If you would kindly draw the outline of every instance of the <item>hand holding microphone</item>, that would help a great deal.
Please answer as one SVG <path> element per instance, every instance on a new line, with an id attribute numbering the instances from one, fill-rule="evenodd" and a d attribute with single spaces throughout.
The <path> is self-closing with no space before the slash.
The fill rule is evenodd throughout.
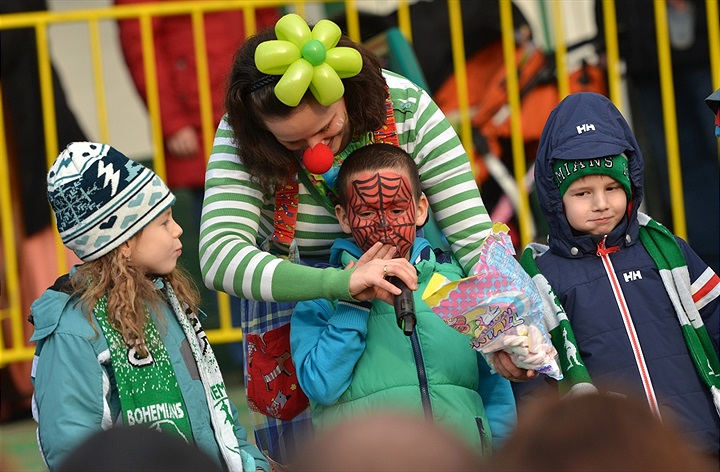
<path id="1" fill-rule="evenodd" d="M 356 300 L 362 301 L 371 300 L 380 300 L 393 306 L 396 287 L 388 279 L 392 276 L 398 276 L 403 278 L 411 289 L 417 289 L 417 272 L 407 259 L 393 258 L 394 250 L 390 251 L 390 247 L 378 243 L 363 254 L 354 264 L 350 261 L 345 268 L 352 271 L 348 287 L 351 296 Z"/>
<path id="2" fill-rule="evenodd" d="M 394 296 L 394 305 L 398 327 L 403 330 L 404 334 L 408 336 L 412 335 L 416 323 L 416 319 L 413 295 L 413 291 L 409 289 L 403 280 L 395 276 L 388 277 L 389 282 L 401 289 L 401 294 Z"/>

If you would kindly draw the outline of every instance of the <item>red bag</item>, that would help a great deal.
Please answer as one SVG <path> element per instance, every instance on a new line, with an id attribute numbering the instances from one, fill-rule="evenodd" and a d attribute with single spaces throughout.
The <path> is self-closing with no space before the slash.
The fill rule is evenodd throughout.
<path id="1" fill-rule="evenodd" d="M 309 399 L 300 387 L 290 352 L 290 324 L 288 323 L 280 327 L 269 331 L 261 335 L 251 334 L 246 334 L 248 359 L 247 397 L 254 410 L 269 416 L 285 421 L 290 420 L 306 409 L 309 404 Z"/>

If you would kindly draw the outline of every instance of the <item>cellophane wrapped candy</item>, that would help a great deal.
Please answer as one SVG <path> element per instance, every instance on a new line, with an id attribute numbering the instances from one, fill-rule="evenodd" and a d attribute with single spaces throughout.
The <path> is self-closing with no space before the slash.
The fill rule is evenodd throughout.
<path id="1" fill-rule="evenodd" d="M 469 336 L 471 346 L 481 354 L 493 369 L 493 353 L 502 350 L 508 353 L 515 364 L 520 368 L 536 370 L 558 380 L 563 379 L 556 352 L 542 323 L 543 312 L 541 298 L 535 285 L 530 277 L 514 258 L 515 251 L 506 226 L 496 224 L 484 243 L 472 276 L 453 282 L 436 273 L 422 296 L 425 301 L 448 325 Z"/>

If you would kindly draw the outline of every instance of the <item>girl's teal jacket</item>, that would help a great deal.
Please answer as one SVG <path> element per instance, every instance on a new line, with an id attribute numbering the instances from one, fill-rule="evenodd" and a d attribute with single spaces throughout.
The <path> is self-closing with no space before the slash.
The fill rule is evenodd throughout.
<path id="1" fill-rule="evenodd" d="M 488 453 L 494 439 L 496 446 L 515 425 L 516 415 L 515 404 L 509 382 L 491 371 L 480 355 L 471 348 L 469 338 L 448 326 L 420 298 L 433 273 L 439 273 L 452 281 L 463 277 L 458 263 L 439 263 L 427 240 L 417 238 L 410 258 L 418 272 L 419 289 L 413 293 L 417 322 L 413 336 L 407 337 L 397 325 L 394 307 L 384 302 L 357 304 L 340 301 L 329 302 L 322 299 L 298 303 L 291 321 L 291 350 L 301 386 L 311 400 L 314 424 L 321 430 L 358 412 L 385 409 L 407 410 L 432 417 L 456 432 L 478 450 Z M 343 267 L 351 260 L 359 258 L 362 251 L 353 243 L 339 238 L 332 247 L 331 263 Z"/>
<path id="2" fill-rule="evenodd" d="M 34 388 L 33 414 L 38 424 L 38 441 L 41 452 L 50 469 L 56 469 L 67 455 L 92 434 L 115 426 L 122 421 L 119 398 L 107 342 L 96 321 L 93 328 L 68 290 L 67 276 L 63 276 L 34 303 L 31 308 L 35 331 L 30 341 L 37 341 L 32 373 Z M 174 369 L 190 420 L 194 440 L 197 446 L 220 464 L 224 464 L 212 428 L 205 394 L 190 347 L 181 328 L 169 306 L 163 305 L 162 322 L 155 313 L 151 312 Z M 270 467 L 266 459 L 254 445 L 248 443 L 246 430 L 237 420 L 237 408 L 230 402 L 235 431 L 240 447 L 255 458 L 257 467 L 269 471 Z"/>

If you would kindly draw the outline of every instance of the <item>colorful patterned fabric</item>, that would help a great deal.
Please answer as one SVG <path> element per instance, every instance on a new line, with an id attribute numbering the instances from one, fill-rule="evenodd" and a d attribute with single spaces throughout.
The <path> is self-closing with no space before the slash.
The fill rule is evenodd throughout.
<path id="1" fill-rule="evenodd" d="M 289 245 L 292 241 L 294 237 L 298 205 L 298 195 L 299 189 L 297 179 L 290 179 L 282 184 L 278 185 L 275 198 L 274 228 L 273 239 L 278 242 L 285 245 Z"/>
<path id="2" fill-rule="evenodd" d="M 286 463 L 300 442 L 313 435 L 311 412 L 309 406 L 290 421 L 285 421 L 269 416 L 248 402 L 250 414 L 255 436 L 255 442 L 259 449 L 271 459 L 282 464 Z M 245 335 L 243 339 L 244 359 L 245 385 L 248 389 L 248 336 L 260 335 L 269 331 L 289 324 L 296 303 L 286 302 L 266 302 L 242 299 L 241 304 L 241 326 Z"/>

